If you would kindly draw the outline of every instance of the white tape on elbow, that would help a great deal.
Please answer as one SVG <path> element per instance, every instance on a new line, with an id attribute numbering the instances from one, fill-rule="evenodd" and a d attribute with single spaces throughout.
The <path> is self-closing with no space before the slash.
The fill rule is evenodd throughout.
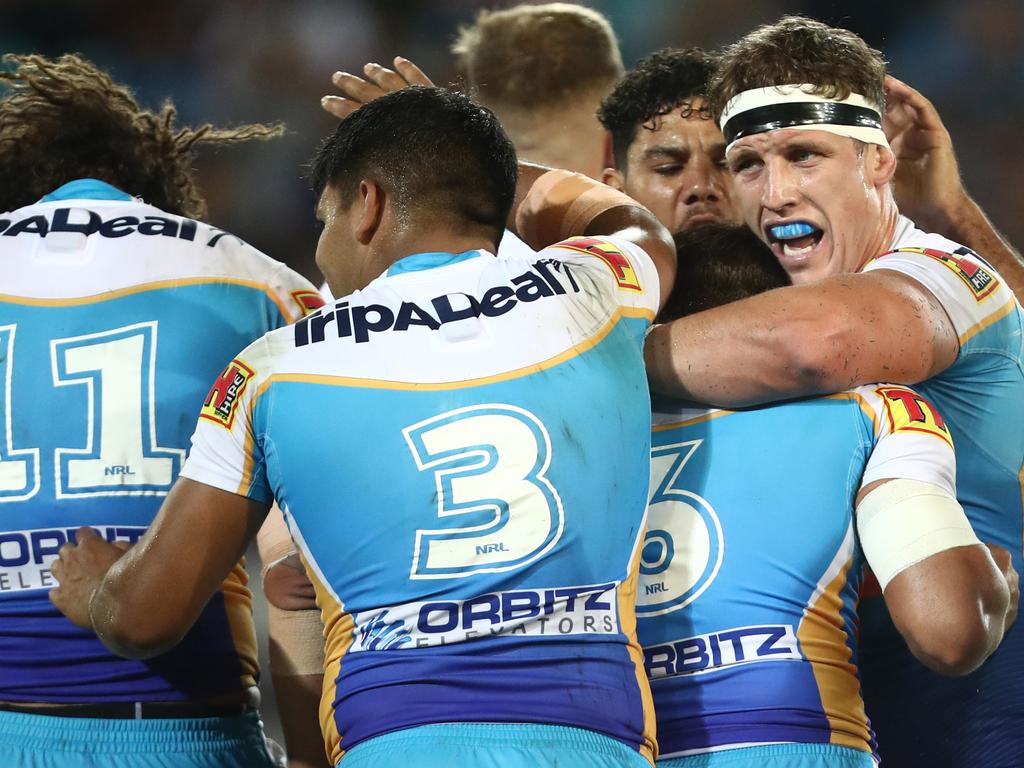
<path id="1" fill-rule="evenodd" d="M 935 485 L 915 480 L 897 479 L 883 484 L 867 494 L 857 507 L 857 528 L 864 553 L 883 590 L 897 574 L 932 555 L 952 548 L 980 543 L 961 506 L 949 493 Z"/>

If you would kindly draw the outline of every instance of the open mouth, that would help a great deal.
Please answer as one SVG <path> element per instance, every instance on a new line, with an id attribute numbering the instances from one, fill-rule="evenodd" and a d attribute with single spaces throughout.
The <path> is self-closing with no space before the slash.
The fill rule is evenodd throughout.
<path id="1" fill-rule="evenodd" d="M 776 254 L 789 258 L 798 258 L 812 251 L 821 240 L 824 234 L 822 230 L 806 222 L 799 221 L 773 225 L 767 228 L 770 243 Z"/>

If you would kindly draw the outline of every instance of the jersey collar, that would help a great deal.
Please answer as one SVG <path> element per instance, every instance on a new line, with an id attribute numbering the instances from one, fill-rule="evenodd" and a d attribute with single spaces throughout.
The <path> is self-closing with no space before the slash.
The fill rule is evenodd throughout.
<path id="1" fill-rule="evenodd" d="M 471 250 L 456 254 L 443 252 L 431 252 L 414 254 L 403 258 L 393 263 L 386 273 L 389 277 L 404 273 L 424 271 L 444 266 L 448 266 L 480 256 L 487 252 L 480 250 Z"/>
<path id="2" fill-rule="evenodd" d="M 42 198 L 37 202 L 42 203 L 75 199 L 86 199 L 124 201 L 129 201 L 133 198 L 126 193 L 107 183 L 96 179 L 86 178 L 70 181 Z"/>

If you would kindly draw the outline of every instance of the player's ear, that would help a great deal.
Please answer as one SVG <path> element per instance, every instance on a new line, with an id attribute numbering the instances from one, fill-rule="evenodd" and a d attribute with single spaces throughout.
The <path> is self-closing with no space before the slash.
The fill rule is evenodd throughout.
<path id="1" fill-rule="evenodd" d="M 619 191 L 625 191 L 625 181 L 624 176 L 621 171 L 613 167 L 607 167 L 602 171 L 601 180 L 603 183 Z"/>
<path id="2" fill-rule="evenodd" d="M 866 144 L 865 149 L 865 155 L 864 160 L 866 177 L 875 187 L 887 186 L 893 179 L 896 171 L 897 161 L 894 153 L 887 147 L 875 144 Z"/>
<path id="3" fill-rule="evenodd" d="M 386 196 L 382 188 L 373 179 L 363 179 L 360 183 L 358 196 L 355 202 L 357 213 L 355 220 L 354 236 L 358 242 L 364 245 L 368 244 L 373 238 L 380 225 L 383 215 L 386 200 Z"/>

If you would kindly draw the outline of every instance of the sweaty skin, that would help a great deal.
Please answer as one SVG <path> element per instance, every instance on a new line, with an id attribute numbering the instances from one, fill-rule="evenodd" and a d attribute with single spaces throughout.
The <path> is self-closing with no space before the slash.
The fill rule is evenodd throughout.
<path id="1" fill-rule="evenodd" d="M 917 281 L 888 269 L 855 275 L 869 260 L 887 250 L 895 229 L 898 213 L 890 186 L 897 164 L 890 150 L 821 131 L 784 129 L 746 137 L 734 143 L 727 158 L 735 180 L 734 200 L 746 224 L 770 245 L 796 284 L 659 326 L 649 333 L 645 353 L 652 387 L 659 392 L 719 406 L 741 406 L 800 396 L 834 392 L 879 380 L 913 385 L 951 366 L 959 352 L 959 341 L 950 319 L 935 297 Z M 821 235 L 783 245 L 772 239 L 771 226 L 806 221 Z"/>
<path id="2" fill-rule="evenodd" d="M 725 140 L 715 122 L 703 112 L 704 100 L 698 99 L 682 105 L 638 128 L 634 139 L 628 150 L 625 169 L 605 169 L 603 180 L 608 184 L 626 193 L 649 209 L 674 234 L 705 223 L 731 221 L 737 219 L 731 196 L 731 181 L 725 163 Z"/>

